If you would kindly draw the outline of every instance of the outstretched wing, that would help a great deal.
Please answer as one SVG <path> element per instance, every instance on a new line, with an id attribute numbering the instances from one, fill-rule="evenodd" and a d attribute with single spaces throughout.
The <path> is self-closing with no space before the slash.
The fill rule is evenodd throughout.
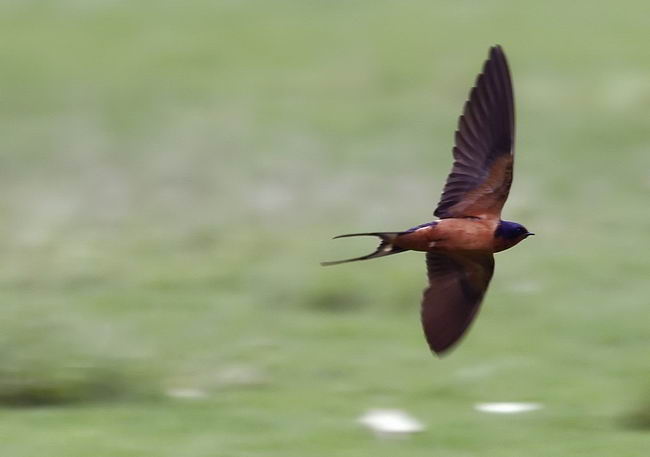
<path id="1" fill-rule="evenodd" d="M 424 292 L 422 301 L 421 316 L 424 332 L 428 343 L 431 349 L 438 354 L 445 352 L 459 340 L 468 328 L 475 316 L 491 279 L 494 269 L 494 260 L 492 254 L 486 253 L 454 254 L 443 254 L 429 251 L 426 256 L 429 281 L 429 286 Z"/>
<path id="2" fill-rule="evenodd" d="M 506 57 L 500 46 L 490 48 L 489 56 L 471 91 L 458 124 L 453 151 L 454 163 L 434 215 L 441 218 L 464 217 L 499 218 L 503 206 L 508 196 L 513 174 L 515 125 L 514 118 L 514 100 L 511 79 Z"/>

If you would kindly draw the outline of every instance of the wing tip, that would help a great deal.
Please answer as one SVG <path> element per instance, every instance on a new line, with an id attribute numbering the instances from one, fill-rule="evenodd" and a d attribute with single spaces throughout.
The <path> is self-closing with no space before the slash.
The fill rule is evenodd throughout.
<path id="1" fill-rule="evenodd" d="M 489 55 L 489 60 L 506 60 L 506 55 L 504 50 L 502 46 L 498 44 L 495 45 L 490 47 L 488 55 Z"/>
<path id="2" fill-rule="evenodd" d="M 441 338 L 439 334 L 437 339 L 434 335 L 430 335 L 426 330 L 424 332 L 426 341 L 432 353 L 439 358 L 443 358 L 450 354 L 455 347 L 463 340 L 469 328 L 469 324 L 458 334 L 449 336 L 449 334 Z"/>
<path id="3" fill-rule="evenodd" d="M 449 344 L 441 346 L 435 347 L 429 343 L 429 347 L 433 355 L 440 359 L 444 358 L 450 354 L 452 349 L 454 348 L 456 342 L 454 342 Z"/>
<path id="4" fill-rule="evenodd" d="M 487 68 L 491 62 L 499 66 L 504 66 L 508 69 L 508 62 L 505 51 L 501 45 L 497 44 L 496 45 L 489 47 L 488 58 L 485 63 L 484 72 Z"/>
<path id="5" fill-rule="evenodd" d="M 504 52 L 503 48 L 500 44 L 496 44 L 490 47 L 490 54 L 504 54 Z"/>

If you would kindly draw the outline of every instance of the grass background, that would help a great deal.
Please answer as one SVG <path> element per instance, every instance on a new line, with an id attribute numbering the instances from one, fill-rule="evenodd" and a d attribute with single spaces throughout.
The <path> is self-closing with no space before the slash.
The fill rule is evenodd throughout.
<path id="1" fill-rule="evenodd" d="M 403 455 L 488 456 L 647 456 L 650 408 L 647 239 L 650 232 L 650 141 L 648 134 L 650 99 L 650 6 L 638 0 L 598 7 L 594 2 L 422 1 L 234 1 L 5 1 L 0 4 L 0 256 L 0 453 L 4 456 L 316 456 Z M 497 257 L 497 272 L 478 323 L 459 349 L 441 361 L 429 355 L 418 322 L 418 302 L 425 279 L 422 255 L 411 253 L 372 262 L 322 270 L 317 261 L 364 253 L 375 244 L 358 240 L 327 241 L 334 234 L 369 230 L 400 230 L 429 220 L 450 166 L 452 134 L 461 106 L 490 45 L 502 43 L 510 59 L 517 93 L 518 159 L 514 188 L 503 217 L 522 222 L 539 236 Z M 354 422 L 365 410 L 377 407 L 404 408 L 428 425 L 426 432 L 405 441 L 378 441 Z M 495 417 L 472 410 L 478 401 L 540 401 L 546 409 L 523 416 Z M 193 389 L 206 395 L 196 400 L 168 397 L 172 389 Z"/>

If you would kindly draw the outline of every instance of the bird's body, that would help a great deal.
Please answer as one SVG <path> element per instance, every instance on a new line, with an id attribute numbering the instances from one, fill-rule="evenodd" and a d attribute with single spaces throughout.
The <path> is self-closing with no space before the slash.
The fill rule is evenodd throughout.
<path id="1" fill-rule="evenodd" d="M 366 256 L 322 264 L 330 265 L 391 255 L 410 250 L 426 252 L 429 286 L 423 293 L 421 315 L 425 335 L 431 349 L 439 354 L 445 352 L 460 339 L 474 318 L 492 277 L 494 266 L 493 254 L 510 248 L 532 234 L 521 224 L 501 220 L 501 210 L 508 196 L 513 176 L 514 152 L 514 100 L 510 75 L 505 55 L 499 45 L 490 49 L 490 54 L 465 105 L 455 136 L 454 163 L 434 215 L 441 219 L 399 232 L 377 232 L 342 235 L 338 237 L 369 235 L 380 237 L 381 243 L 376 251 Z"/>
<path id="2" fill-rule="evenodd" d="M 530 234 L 526 232 L 519 234 L 525 236 L 519 237 L 516 233 L 512 236 L 506 236 L 506 231 L 498 232 L 498 228 L 517 223 L 506 221 L 499 221 L 492 219 L 456 218 L 447 218 L 421 225 L 397 234 L 392 244 L 397 248 L 416 251 L 459 252 L 473 252 L 496 253 L 507 249 L 513 246 Z"/>
<path id="3" fill-rule="evenodd" d="M 399 248 L 418 251 L 481 251 L 490 252 L 493 248 L 493 234 L 495 229 L 493 221 L 476 219 L 459 219 L 452 218 L 441 220 L 397 236 L 393 244 Z"/>

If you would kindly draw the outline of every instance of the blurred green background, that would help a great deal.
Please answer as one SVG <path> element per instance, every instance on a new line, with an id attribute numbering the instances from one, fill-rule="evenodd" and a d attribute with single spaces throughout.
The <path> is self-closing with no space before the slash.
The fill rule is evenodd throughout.
<path id="1" fill-rule="evenodd" d="M 358 0 L 348 1 L 231 1 L 7 0 L 0 3 L 0 253 L 0 455 L 13 457 L 144 456 L 485 456 L 648 456 L 650 420 L 648 210 L 650 187 L 650 6 L 644 1 L 595 2 L 435 1 Z M 509 56 L 517 93 L 518 159 L 514 187 L 503 217 L 521 222 L 539 235 L 498 256 L 496 274 L 478 321 L 461 346 L 442 361 L 430 355 L 421 333 L 418 307 L 425 276 L 422 254 L 410 253 L 376 261 L 323 269 L 317 262 L 366 253 L 376 246 L 374 240 L 328 240 L 346 232 L 404 229 L 429 220 L 451 164 L 452 134 L 463 103 L 491 44 L 501 43 Z M 425 423 L 428 430 L 407 440 L 379 441 L 355 422 L 365 410 L 378 407 L 404 408 Z M 546 409 L 514 418 L 474 412 L 473 403 L 488 401 L 538 401 Z"/>

